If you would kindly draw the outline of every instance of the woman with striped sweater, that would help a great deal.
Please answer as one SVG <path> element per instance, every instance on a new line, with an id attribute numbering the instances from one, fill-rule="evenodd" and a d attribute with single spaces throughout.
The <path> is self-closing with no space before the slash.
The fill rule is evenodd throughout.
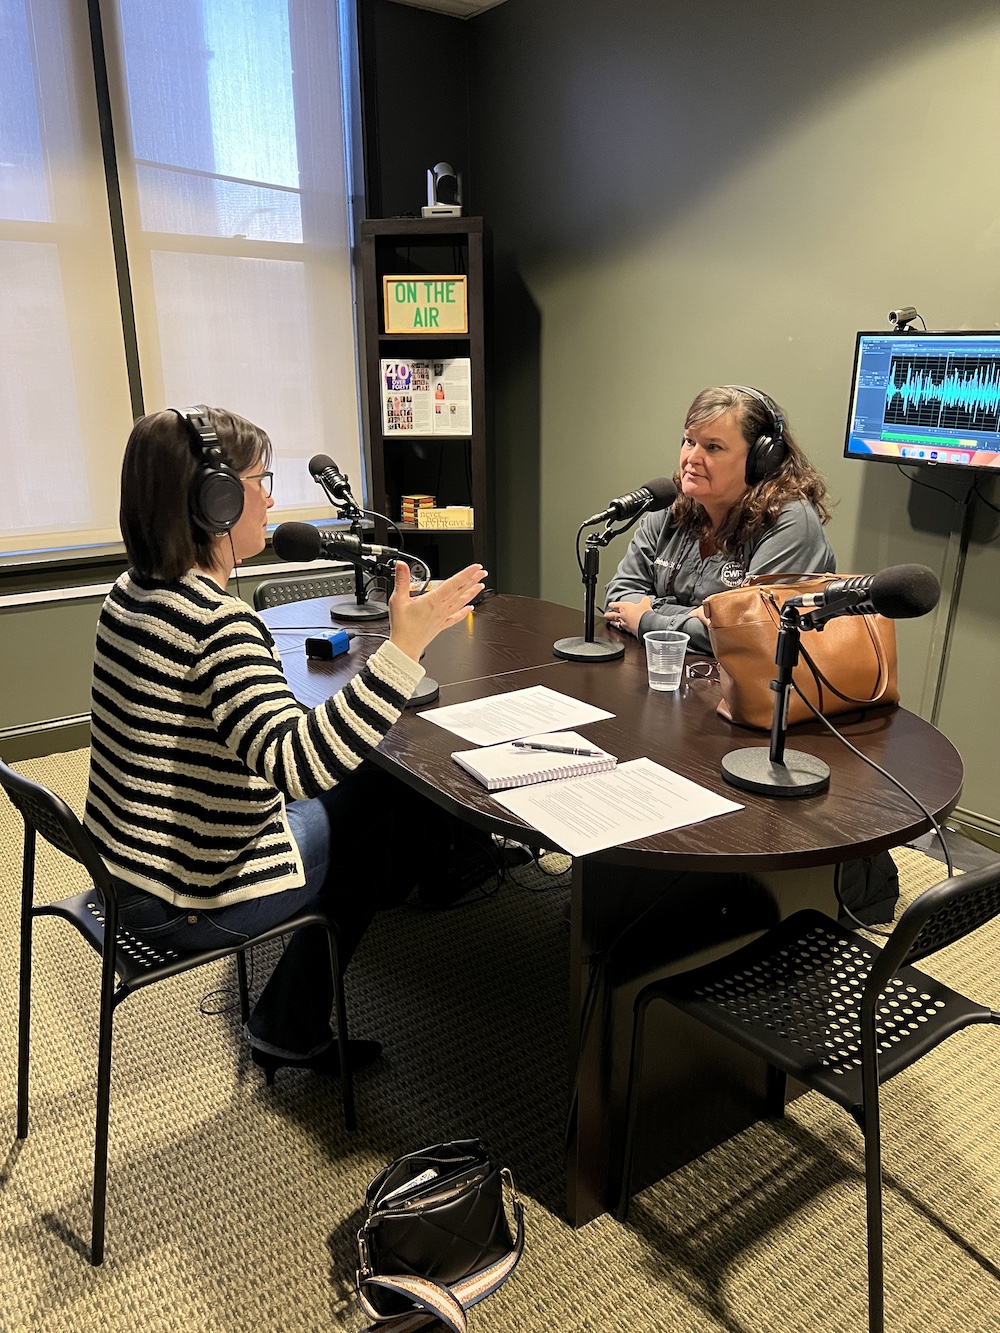
<path id="1" fill-rule="evenodd" d="M 379 898 L 350 849 L 372 845 L 364 830 L 392 846 L 392 822 L 405 816 L 406 790 L 363 761 L 392 726 L 423 674 L 420 655 L 439 632 L 463 619 L 482 586 L 483 568 L 474 564 L 420 597 L 411 597 L 409 567 L 397 563 L 388 638 L 344 688 L 313 710 L 302 708 L 289 690 L 271 634 L 256 612 L 226 591 L 234 566 L 264 549 L 270 498 L 270 440 L 257 426 L 223 409 L 199 408 L 158 412 L 137 421 L 126 448 L 122 476 L 121 525 L 130 563 L 107 597 L 98 623 L 93 682 L 91 767 L 85 821 L 121 887 L 122 922 L 138 937 L 166 947 L 205 948 L 249 937 L 318 902 L 331 912 L 340 927 L 345 965 L 378 907 L 406 896 L 406 877 Z M 310 926 L 291 937 L 247 1024 L 253 1059 L 270 1072 L 286 1063 L 338 1073 L 336 1044 L 329 1023 L 333 988 L 323 931 Z M 377 1042 L 351 1042 L 351 1066 L 366 1064 L 380 1053 Z"/>

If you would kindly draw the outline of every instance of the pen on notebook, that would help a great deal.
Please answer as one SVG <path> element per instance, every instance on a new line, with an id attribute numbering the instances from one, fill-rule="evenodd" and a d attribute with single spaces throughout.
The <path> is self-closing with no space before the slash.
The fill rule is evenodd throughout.
<path id="1" fill-rule="evenodd" d="M 513 741 L 514 748 L 523 748 L 538 751 L 545 751 L 565 754 L 589 756 L 597 756 L 604 752 L 594 749 L 574 746 L 522 741 Z"/>

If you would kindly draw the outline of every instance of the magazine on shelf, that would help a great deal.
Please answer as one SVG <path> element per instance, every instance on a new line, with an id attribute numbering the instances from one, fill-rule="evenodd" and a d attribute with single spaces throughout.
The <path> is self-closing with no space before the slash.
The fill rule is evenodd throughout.
<path id="1" fill-rule="evenodd" d="M 381 360 L 380 365 L 382 428 L 384 436 L 408 435 L 471 437 L 472 431 L 471 358 L 452 358 L 439 360 Z"/>
<path id="2" fill-rule="evenodd" d="M 520 748 L 513 742 L 452 753 L 452 758 L 490 791 L 503 790 L 544 782 L 571 778 L 608 770 L 617 764 L 616 757 L 600 749 L 580 734 L 573 732 L 561 732 L 526 738 L 527 743 L 547 744 L 569 748 L 578 747 L 593 753 L 575 755 L 556 751 Z"/>

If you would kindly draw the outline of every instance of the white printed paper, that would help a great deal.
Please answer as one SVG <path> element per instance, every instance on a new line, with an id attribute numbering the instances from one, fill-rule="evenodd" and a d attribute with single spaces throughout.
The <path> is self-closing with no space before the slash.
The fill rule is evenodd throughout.
<path id="1" fill-rule="evenodd" d="M 467 702 L 419 712 L 419 716 L 477 745 L 491 745 L 570 727 L 578 727 L 594 721 L 610 718 L 615 715 L 543 686 L 535 686 Z"/>
<path id="2" fill-rule="evenodd" d="M 541 833 L 551 844 L 563 848 L 570 856 L 580 856 L 713 818 L 742 808 L 739 804 L 715 794 L 645 757 L 622 763 L 610 771 L 549 784 L 541 784 L 494 796 L 495 800 Z"/>

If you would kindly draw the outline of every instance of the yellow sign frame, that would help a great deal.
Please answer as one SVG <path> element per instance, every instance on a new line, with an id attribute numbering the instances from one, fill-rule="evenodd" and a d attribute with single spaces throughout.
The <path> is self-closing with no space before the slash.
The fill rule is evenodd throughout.
<path id="1" fill-rule="evenodd" d="M 406 275 L 384 275 L 383 280 L 383 309 L 384 333 L 412 335 L 468 334 L 467 274 Z"/>

